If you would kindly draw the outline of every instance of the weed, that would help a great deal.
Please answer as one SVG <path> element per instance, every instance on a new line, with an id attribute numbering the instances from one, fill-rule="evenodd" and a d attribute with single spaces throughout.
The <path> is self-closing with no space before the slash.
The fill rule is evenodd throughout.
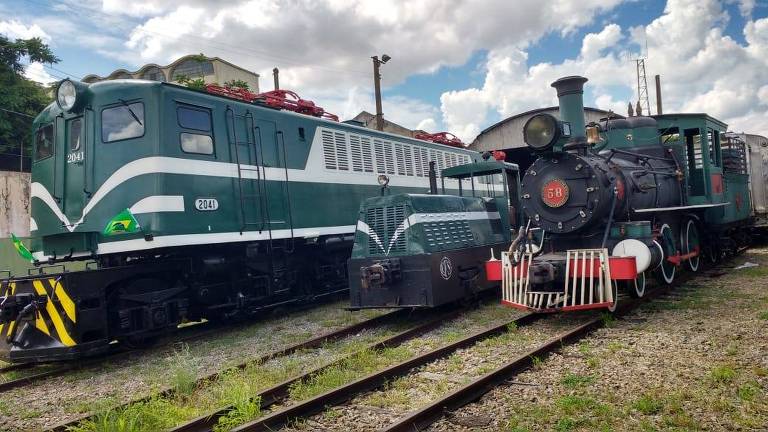
<path id="1" fill-rule="evenodd" d="M 601 314 L 601 320 L 604 327 L 608 327 L 609 328 L 613 326 L 615 322 L 615 318 L 613 314 L 611 313 L 607 313 L 607 312 Z"/>
<path id="2" fill-rule="evenodd" d="M 71 432 L 150 432 L 167 429 L 198 413 L 190 409 L 182 407 L 165 398 L 157 398 L 144 402 L 133 404 L 123 409 L 111 409 L 100 413 L 95 419 L 86 421 L 70 429 Z"/>
<path id="3" fill-rule="evenodd" d="M 175 389 L 177 395 L 186 396 L 191 395 L 195 389 L 197 384 L 196 382 L 198 363 L 190 354 L 188 345 L 183 344 L 180 350 L 177 350 L 171 358 L 169 366 L 172 387 Z"/>
<path id="4" fill-rule="evenodd" d="M 587 376 L 569 373 L 561 379 L 561 384 L 569 388 L 573 388 L 582 387 L 592 383 L 595 381 L 595 377 L 592 375 L 587 375 Z"/>
<path id="5" fill-rule="evenodd" d="M 570 418 L 562 418 L 557 421 L 555 426 L 555 430 L 559 432 L 565 432 L 573 430 L 580 424 L 577 420 Z"/>
<path id="6" fill-rule="evenodd" d="M 723 366 L 718 366 L 712 369 L 710 376 L 714 382 L 719 383 L 730 383 L 734 379 L 736 375 L 736 371 L 731 367 L 726 365 L 721 365 Z"/>
<path id="7" fill-rule="evenodd" d="M 760 313 L 759 318 L 763 320 L 768 320 L 768 311 L 764 311 Z"/>
<path id="8" fill-rule="evenodd" d="M 625 343 L 615 342 L 610 342 L 607 347 L 608 349 L 611 353 L 615 353 L 623 349 L 627 349 L 628 347 Z"/>
<path id="9" fill-rule="evenodd" d="M 536 369 L 540 368 L 543 363 L 543 359 L 537 356 L 532 356 L 531 359 L 531 363 L 534 369 Z"/>
<path id="10" fill-rule="evenodd" d="M 587 366 L 592 369 L 594 369 L 598 368 L 600 363 L 598 358 L 594 356 L 590 356 L 587 360 Z"/>
<path id="11" fill-rule="evenodd" d="M 591 349 L 588 343 L 589 342 L 580 342 L 578 346 L 578 351 L 583 355 L 588 355 L 591 353 Z"/>
<path id="12" fill-rule="evenodd" d="M 738 388 L 738 396 L 741 400 L 748 401 L 753 401 L 758 392 L 758 388 L 754 385 L 750 384 L 744 384 Z"/>
<path id="13" fill-rule="evenodd" d="M 731 345 L 726 349 L 725 354 L 728 356 L 734 356 L 738 354 L 738 346 L 736 345 Z"/>
<path id="14" fill-rule="evenodd" d="M 768 276 L 768 268 L 764 267 L 751 267 L 753 268 L 740 269 L 740 275 L 742 276 L 754 278 L 759 278 L 763 277 Z"/>
<path id="15" fill-rule="evenodd" d="M 645 394 L 638 399 L 632 403 L 631 407 L 641 413 L 647 415 L 659 414 L 664 407 L 664 401 L 651 394 Z"/>
<path id="16" fill-rule="evenodd" d="M 588 410 L 592 410 L 596 408 L 601 408 L 600 404 L 592 398 L 573 395 L 563 396 L 556 401 L 556 405 L 565 413 L 569 415 L 574 415 L 582 413 Z"/>

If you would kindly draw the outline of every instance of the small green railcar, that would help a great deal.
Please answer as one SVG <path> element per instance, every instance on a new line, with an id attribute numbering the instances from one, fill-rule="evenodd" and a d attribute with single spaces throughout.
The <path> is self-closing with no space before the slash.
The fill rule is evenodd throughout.
<path id="1" fill-rule="evenodd" d="M 409 193 L 385 195 L 365 200 L 361 205 L 352 257 L 349 262 L 350 302 L 352 308 L 391 307 L 433 307 L 468 298 L 499 283 L 487 281 L 484 263 L 493 254 L 497 257 L 509 246 L 512 229 L 519 218 L 520 207 L 518 202 L 519 178 L 518 167 L 513 164 L 493 160 L 472 163 L 442 170 L 443 181 L 453 180 L 460 185 L 456 195 L 448 195 L 443 187 L 442 194 L 417 194 Z"/>
<path id="2" fill-rule="evenodd" d="M 67 80 L 58 85 L 57 100 L 35 118 L 31 195 L 31 251 L 37 264 L 65 263 L 74 260 L 93 260 L 87 271 L 70 272 L 57 268 L 52 275 L 17 275 L 0 279 L 0 295 L 5 298 L 0 310 L 0 343 L 12 361 L 67 359 L 104 351 L 112 340 L 140 341 L 185 322 L 254 313 L 273 304 L 306 300 L 347 289 L 346 261 L 350 256 L 360 201 L 379 194 L 378 175 L 388 175 L 392 192 L 424 192 L 429 190 L 429 162 L 442 169 L 479 160 L 477 152 L 403 137 L 164 83 L 135 80 L 106 81 L 88 85 Z"/>

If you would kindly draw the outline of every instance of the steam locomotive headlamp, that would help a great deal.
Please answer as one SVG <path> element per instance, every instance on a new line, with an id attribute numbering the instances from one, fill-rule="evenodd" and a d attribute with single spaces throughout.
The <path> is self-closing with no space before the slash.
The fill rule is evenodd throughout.
<path id="1" fill-rule="evenodd" d="M 571 136 L 570 124 L 557 120 L 554 116 L 547 114 L 537 114 L 529 119 L 524 126 L 523 131 L 525 143 L 536 151 L 551 151 L 559 141 L 563 143 Z"/>
<path id="2" fill-rule="evenodd" d="M 65 79 L 59 83 L 56 92 L 56 100 L 59 107 L 65 111 L 72 112 L 77 110 L 82 107 L 85 101 L 85 92 L 88 86 L 79 82 L 75 82 L 69 79 Z"/>

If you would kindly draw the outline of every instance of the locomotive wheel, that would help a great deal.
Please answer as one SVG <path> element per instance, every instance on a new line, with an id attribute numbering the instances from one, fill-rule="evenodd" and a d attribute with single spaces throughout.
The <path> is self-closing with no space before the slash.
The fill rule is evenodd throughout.
<path id="1" fill-rule="evenodd" d="M 676 249 L 671 228 L 668 224 L 663 224 L 660 230 L 660 235 L 658 241 L 662 248 L 664 255 L 661 263 L 656 271 L 656 276 L 659 282 L 665 284 L 670 285 L 674 282 L 676 270 L 676 266 L 667 260 L 667 257 L 672 256 L 676 253 Z"/>
<path id="2" fill-rule="evenodd" d="M 688 219 L 681 228 L 681 247 L 683 255 L 697 249 L 701 252 L 701 244 L 698 229 L 693 219 Z M 700 264 L 700 256 L 696 256 L 685 260 L 685 264 L 687 269 L 692 272 L 697 272 Z"/>
<path id="3" fill-rule="evenodd" d="M 632 298 L 640 298 L 644 297 L 646 285 L 646 281 L 645 272 L 638 274 L 636 278 L 632 281 L 625 281 L 625 289 Z"/>

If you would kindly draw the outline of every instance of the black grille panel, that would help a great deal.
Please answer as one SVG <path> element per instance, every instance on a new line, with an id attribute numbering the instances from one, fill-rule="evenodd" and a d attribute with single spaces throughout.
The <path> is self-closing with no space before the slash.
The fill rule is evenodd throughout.
<path id="1" fill-rule="evenodd" d="M 439 249 L 452 248 L 460 246 L 470 246 L 475 240 L 467 220 L 452 220 L 454 221 L 432 222 L 424 223 L 423 226 L 428 245 L 434 248 Z"/>
<path id="2" fill-rule="evenodd" d="M 390 243 L 396 234 L 398 228 L 405 229 L 401 225 L 405 219 L 405 205 L 398 205 L 374 208 L 369 208 L 366 213 L 367 223 L 370 228 L 378 237 L 384 250 L 379 246 L 372 236 L 369 240 L 369 255 L 384 255 L 385 253 L 402 252 L 406 251 L 406 241 L 404 232 L 400 232 L 397 238 L 390 248 Z"/>

